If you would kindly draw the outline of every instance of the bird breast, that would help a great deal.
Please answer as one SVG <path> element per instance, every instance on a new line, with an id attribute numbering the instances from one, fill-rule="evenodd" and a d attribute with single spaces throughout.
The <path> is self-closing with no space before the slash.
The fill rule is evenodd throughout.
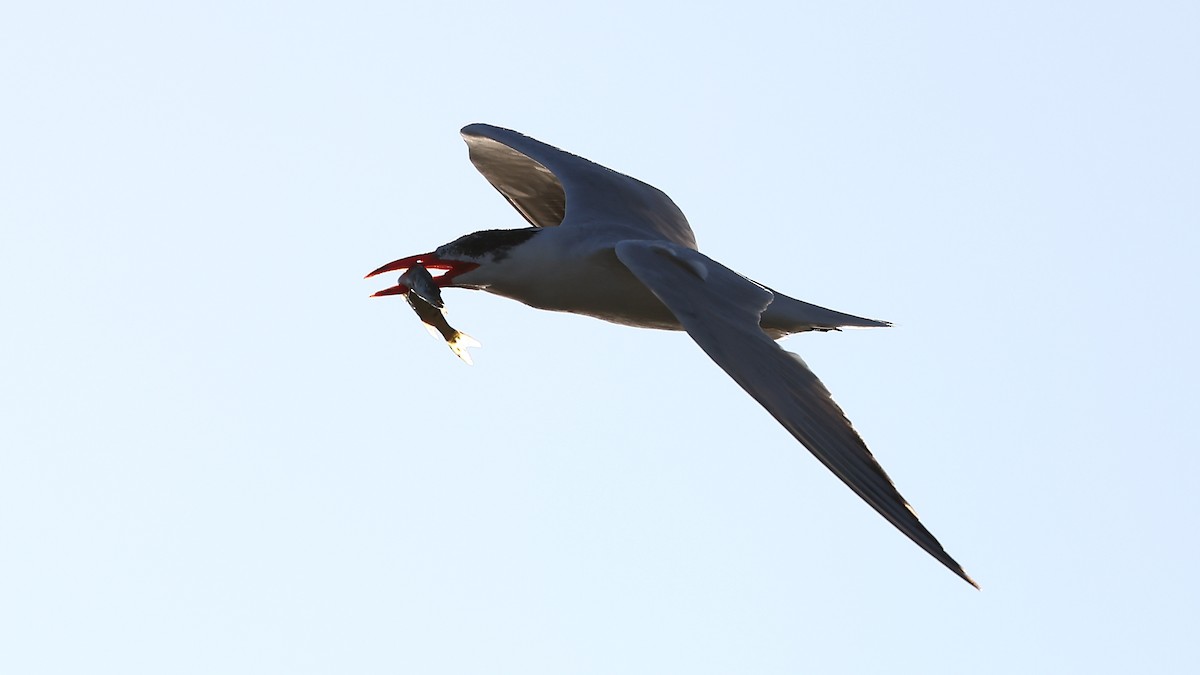
<path id="1" fill-rule="evenodd" d="M 682 326 L 664 304 L 620 262 L 611 247 L 601 248 L 579 256 L 539 255 L 532 247 L 525 251 L 518 251 L 512 256 L 461 275 L 457 282 L 509 298 L 538 309 L 580 314 L 623 325 L 666 330 L 681 330 Z"/>

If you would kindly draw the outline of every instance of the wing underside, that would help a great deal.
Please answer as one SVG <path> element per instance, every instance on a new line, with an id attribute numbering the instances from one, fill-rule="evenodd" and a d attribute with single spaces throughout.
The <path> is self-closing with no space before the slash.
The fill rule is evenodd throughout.
<path id="1" fill-rule="evenodd" d="M 694 235 L 684 215 L 669 197 L 652 186 L 514 131 L 483 124 L 472 124 L 462 128 L 461 133 L 468 146 L 471 161 L 484 176 L 528 222 L 537 227 L 571 226 L 576 227 L 602 226 L 609 227 L 616 223 L 647 239 L 663 239 L 692 249 L 696 247 Z"/>

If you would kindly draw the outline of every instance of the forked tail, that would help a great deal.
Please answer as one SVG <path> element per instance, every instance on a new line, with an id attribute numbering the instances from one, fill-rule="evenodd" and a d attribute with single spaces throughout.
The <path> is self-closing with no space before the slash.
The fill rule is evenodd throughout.
<path id="1" fill-rule="evenodd" d="M 861 328 L 890 327 L 892 323 L 847 314 L 795 299 L 770 289 L 775 296 L 761 316 L 760 325 L 772 338 L 778 338 L 788 334 L 809 331 L 828 331 L 843 328 Z"/>

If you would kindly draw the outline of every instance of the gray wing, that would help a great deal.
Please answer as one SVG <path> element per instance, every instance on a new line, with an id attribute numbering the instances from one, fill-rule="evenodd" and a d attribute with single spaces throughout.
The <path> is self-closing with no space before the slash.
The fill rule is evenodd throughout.
<path id="1" fill-rule="evenodd" d="M 652 186 L 514 131 L 484 124 L 472 124 L 462 128 L 461 133 L 468 146 L 471 162 L 527 221 L 536 227 L 601 225 L 610 227 L 618 223 L 640 238 L 663 239 L 693 249 L 697 248 L 694 235 L 684 215 L 669 197 Z"/>
<path id="2" fill-rule="evenodd" d="M 617 244 L 616 253 L 621 262 L 665 304 L 704 351 L 817 458 L 886 519 L 937 560 L 972 585 L 978 587 L 919 520 L 825 388 L 799 357 L 784 350 L 759 328 L 759 316 L 773 299 L 773 293 L 697 252 L 661 242 L 627 241 Z"/>

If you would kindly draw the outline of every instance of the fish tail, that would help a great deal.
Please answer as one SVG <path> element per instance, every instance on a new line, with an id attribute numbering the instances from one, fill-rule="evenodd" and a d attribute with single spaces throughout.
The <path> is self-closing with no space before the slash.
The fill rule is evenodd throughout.
<path id="1" fill-rule="evenodd" d="M 446 342 L 455 355 L 469 365 L 474 365 L 470 354 L 466 349 L 470 347 L 481 347 L 480 343 L 472 337 L 465 333 L 455 330 L 453 334 Z"/>

